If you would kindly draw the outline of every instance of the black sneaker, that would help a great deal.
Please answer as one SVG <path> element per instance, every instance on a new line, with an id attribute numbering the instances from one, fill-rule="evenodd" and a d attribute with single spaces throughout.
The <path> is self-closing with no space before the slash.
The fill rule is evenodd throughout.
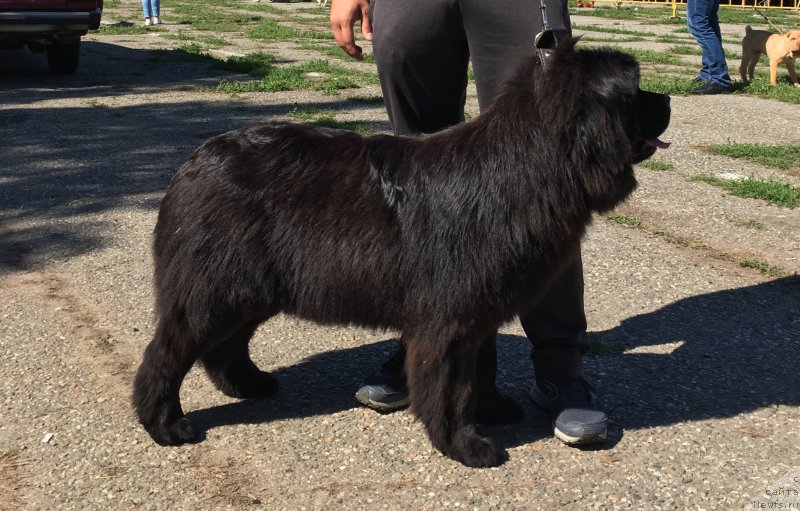
<path id="1" fill-rule="evenodd" d="M 702 78 L 699 75 L 695 77 L 691 80 L 692 85 L 693 84 L 697 84 L 706 83 L 708 80 Z"/>
<path id="2" fill-rule="evenodd" d="M 573 377 L 547 381 L 536 379 L 530 393 L 531 397 L 540 407 L 548 409 L 553 419 L 554 435 L 565 443 L 572 445 L 597 443 L 605 441 L 607 437 L 607 415 L 597 407 L 595 396 L 590 385 L 582 377 Z"/>
<path id="3" fill-rule="evenodd" d="M 732 88 L 723 85 L 713 81 L 709 81 L 692 89 L 691 93 L 698 95 L 707 95 L 726 94 L 731 92 Z"/>
<path id="4" fill-rule="evenodd" d="M 368 376 L 357 391 L 354 397 L 361 403 L 373 409 L 383 412 L 395 411 L 406 407 L 409 403 L 409 397 L 404 370 L 405 351 L 401 346 L 384 364 L 379 371 Z"/>

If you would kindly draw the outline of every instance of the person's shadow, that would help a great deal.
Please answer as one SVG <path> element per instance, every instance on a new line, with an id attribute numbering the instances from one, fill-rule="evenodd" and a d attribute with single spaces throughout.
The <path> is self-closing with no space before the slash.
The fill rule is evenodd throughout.
<path id="1" fill-rule="evenodd" d="M 797 377 L 797 366 L 800 361 L 800 278 L 788 277 L 757 285 L 695 296 L 672 303 L 658 310 L 625 320 L 619 327 L 607 331 L 590 333 L 592 348 L 586 359 L 586 375 L 597 390 L 603 406 L 611 418 L 609 441 L 602 448 L 614 447 L 626 430 L 731 416 L 773 405 L 800 405 L 800 381 Z M 363 377 L 378 367 L 396 347 L 396 338 L 351 349 L 322 352 L 299 363 L 273 372 L 282 384 L 277 394 L 265 400 L 232 402 L 224 405 L 190 412 L 188 416 L 201 429 L 211 429 L 231 424 L 268 422 L 273 420 L 327 414 L 359 406 L 353 396 Z M 504 449 L 551 436 L 550 420 L 545 413 L 530 403 L 527 394 L 532 378 L 529 343 L 525 337 L 503 334 L 498 343 L 498 385 L 525 407 L 526 417 L 520 424 L 482 428 Z"/>

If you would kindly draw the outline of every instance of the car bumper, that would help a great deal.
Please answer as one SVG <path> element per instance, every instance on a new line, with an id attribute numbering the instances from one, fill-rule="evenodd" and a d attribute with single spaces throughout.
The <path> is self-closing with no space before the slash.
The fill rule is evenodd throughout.
<path id="1" fill-rule="evenodd" d="M 33 11 L 0 12 L 0 38 L 9 39 L 30 39 L 39 36 L 43 37 L 64 36 L 77 36 L 84 35 L 87 31 L 99 28 L 101 16 L 101 8 L 85 12 Z"/>

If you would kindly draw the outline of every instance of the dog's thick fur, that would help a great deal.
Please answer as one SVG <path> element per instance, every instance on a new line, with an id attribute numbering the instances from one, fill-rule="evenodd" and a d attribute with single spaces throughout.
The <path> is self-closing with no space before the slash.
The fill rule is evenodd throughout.
<path id="1" fill-rule="evenodd" d="M 790 79 L 795 87 L 800 87 L 795 67 L 795 61 L 800 55 L 800 31 L 791 31 L 781 34 L 777 34 L 761 30 L 755 30 L 747 26 L 745 35 L 742 41 L 742 59 L 740 67 L 740 73 L 743 83 L 753 79 L 754 69 L 760 58 L 760 54 L 766 54 L 769 60 L 770 70 L 770 83 L 776 86 L 778 68 L 781 63 L 786 65 Z"/>
<path id="2" fill-rule="evenodd" d="M 257 326 L 280 311 L 326 324 L 351 324 L 402 329 L 407 349 L 406 369 L 412 410 L 424 424 L 432 442 L 443 453 L 469 466 L 493 466 L 502 462 L 502 453 L 475 429 L 477 355 L 501 325 L 537 301 L 558 271 L 572 261 L 593 212 L 606 211 L 624 200 L 636 186 L 632 165 L 652 155 L 654 140 L 669 124 L 669 97 L 638 90 L 639 68 L 634 58 L 611 50 L 575 51 L 573 41 L 564 42 L 546 73 L 535 58 L 527 59 L 489 110 L 474 120 L 426 137 L 362 136 L 349 132 L 288 123 L 263 122 L 212 138 L 195 151 L 175 176 L 162 203 L 154 235 L 155 282 L 158 324 L 135 379 L 134 403 L 140 421 L 158 444 L 179 444 L 197 437 L 179 402 L 179 388 L 186 372 L 198 358 L 217 387 L 230 396 L 249 398 L 266 396 L 278 388 L 270 374 L 260 371 L 248 356 L 248 343 Z"/>

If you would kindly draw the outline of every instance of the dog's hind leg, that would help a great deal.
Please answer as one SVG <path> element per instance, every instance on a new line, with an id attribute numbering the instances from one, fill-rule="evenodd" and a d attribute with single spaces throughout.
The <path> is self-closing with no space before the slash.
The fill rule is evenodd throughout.
<path id="1" fill-rule="evenodd" d="M 795 61 L 791 59 L 786 59 L 786 65 L 789 76 L 792 83 L 795 87 L 800 87 L 800 82 L 799 84 L 795 66 Z"/>
<path id="2" fill-rule="evenodd" d="M 477 404 L 477 357 L 485 336 L 453 338 L 445 342 L 410 335 L 407 339 L 407 350 L 406 369 L 412 411 L 425 426 L 432 444 L 445 455 L 471 467 L 484 467 L 497 466 L 503 462 L 503 454 L 490 439 L 480 436 L 475 426 L 475 412 Z"/>
<path id="3" fill-rule="evenodd" d="M 525 416 L 522 408 L 510 397 L 500 393 L 496 385 L 497 363 L 497 337 L 495 333 L 486 338 L 481 346 L 477 359 L 477 386 L 478 398 L 476 412 L 476 421 L 481 424 L 493 425 L 500 424 L 509 424 L 519 422 Z"/>
<path id="4" fill-rule="evenodd" d="M 747 53 L 743 52 L 742 59 L 742 63 L 740 68 L 740 72 L 743 82 L 748 82 L 753 80 L 754 76 L 754 70 L 760 59 L 761 53 L 757 51 L 748 50 Z"/>
<path id="5" fill-rule="evenodd" d="M 278 382 L 269 373 L 259 370 L 250 358 L 248 348 L 249 342 L 257 327 L 263 321 L 254 321 L 245 325 L 230 337 L 201 356 L 206 372 L 217 388 L 228 396 L 246 399 L 267 397 L 278 389 Z"/>
<path id="6" fill-rule="evenodd" d="M 134 383 L 133 403 L 140 422 L 156 443 L 163 445 L 177 445 L 194 440 L 198 436 L 190 421 L 185 417 L 180 404 L 179 392 L 182 381 L 197 358 L 197 344 L 189 341 L 184 329 L 172 322 L 162 320 L 158 324 L 154 338 L 145 350 L 143 361 L 137 372 Z"/>

